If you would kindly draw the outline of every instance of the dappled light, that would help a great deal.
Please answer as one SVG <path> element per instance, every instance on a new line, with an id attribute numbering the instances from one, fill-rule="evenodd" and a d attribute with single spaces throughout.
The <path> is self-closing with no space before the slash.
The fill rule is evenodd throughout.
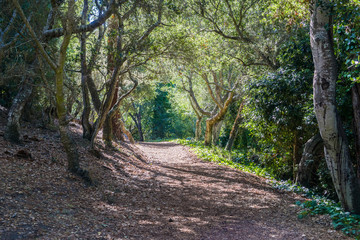
<path id="1" fill-rule="evenodd" d="M 0 240 L 33 239 L 225 239 L 345 239 L 360 236 L 360 0 L 313 0 L 309 1 L 277 0 L 268 1 L 248 0 L 44 0 L 40 1 L 9 0 L 0 2 Z"/>

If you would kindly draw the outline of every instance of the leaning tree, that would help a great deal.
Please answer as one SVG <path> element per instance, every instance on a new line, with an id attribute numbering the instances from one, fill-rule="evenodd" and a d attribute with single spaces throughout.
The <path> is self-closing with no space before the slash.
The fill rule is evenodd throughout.
<path id="1" fill-rule="evenodd" d="M 320 132 L 324 144 L 325 158 L 339 199 L 345 210 L 360 214 L 360 180 L 357 176 L 353 166 L 346 134 L 339 116 L 336 104 L 336 85 L 338 78 L 338 65 L 335 57 L 333 45 L 332 22 L 332 2 L 328 0 L 312 0 L 310 7 L 311 14 L 310 33 L 310 40 L 315 70 L 314 73 L 313 84 L 314 106 Z"/>

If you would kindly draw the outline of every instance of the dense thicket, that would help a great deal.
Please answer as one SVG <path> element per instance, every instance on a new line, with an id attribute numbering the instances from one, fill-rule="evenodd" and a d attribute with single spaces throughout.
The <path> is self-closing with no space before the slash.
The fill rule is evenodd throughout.
<path id="1" fill-rule="evenodd" d="M 277 178 L 290 179 L 338 197 L 346 210 L 360 213 L 360 89 L 359 85 L 360 27 L 359 0 L 338 1 L 316 0 L 299 2 L 287 0 L 191 0 L 187 1 L 159 0 L 111 0 L 55 1 L 39 0 L 34 4 L 21 0 L 1 0 L 0 11 L 0 105 L 9 109 L 5 137 L 11 142 L 22 143 L 21 126 L 23 120 L 39 126 L 59 130 L 62 144 L 67 154 L 69 170 L 90 181 L 86 171 L 80 168 L 79 154 L 68 127 L 70 121 L 82 122 L 83 137 L 89 140 L 89 150 L 98 153 L 98 136 L 100 132 L 107 147 L 112 147 L 112 141 L 142 141 L 193 137 L 209 146 L 220 145 L 230 151 L 241 151 L 249 160 L 270 170 Z"/>

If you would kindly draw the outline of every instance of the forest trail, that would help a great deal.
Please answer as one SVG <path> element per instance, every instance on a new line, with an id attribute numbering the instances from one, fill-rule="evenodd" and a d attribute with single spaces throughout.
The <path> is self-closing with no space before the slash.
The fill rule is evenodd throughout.
<path id="1" fill-rule="evenodd" d="M 297 195 L 277 191 L 270 187 L 266 180 L 257 176 L 197 159 L 194 154 L 190 153 L 187 147 L 168 142 L 159 142 L 157 143 L 138 143 L 139 148 L 157 170 L 154 180 L 159 183 L 160 189 L 167 189 L 159 194 L 165 194 L 161 203 L 163 207 L 162 214 L 170 219 L 168 224 L 178 230 L 168 239 L 189 239 L 191 235 L 196 239 L 304 239 L 345 239 L 346 237 L 340 233 L 331 230 L 324 219 L 297 219 L 299 208 L 294 203 L 298 200 L 304 200 Z"/>
<path id="2" fill-rule="evenodd" d="M 35 128 L 30 124 L 23 124 L 23 143 L 19 145 L 7 142 L 3 137 L 6 115 L 0 111 L 0 240 L 35 239 L 91 239 L 178 240 L 275 239 L 349 239 L 341 233 L 331 229 L 328 217 L 320 216 L 298 220 L 297 213 L 301 210 L 293 204 L 302 197 L 294 194 L 273 190 L 264 178 L 200 160 L 190 152 L 188 147 L 166 142 L 129 144 L 123 143 L 115 145 L 117 150 L 104 148 L 99 142 L 98 147 L 101 151 L 101 157 L 97 158 L 88 151 L 88 141 L 82 138 L 80 125 L 75 123 L 70 125 L 81 155 L 81 165 L 89 170 L 94 182 L 94 186 L 88 186 L 66 170 L 66 156 L 60 144 L 59 136 L 56 132 L 41 128 Z"/>

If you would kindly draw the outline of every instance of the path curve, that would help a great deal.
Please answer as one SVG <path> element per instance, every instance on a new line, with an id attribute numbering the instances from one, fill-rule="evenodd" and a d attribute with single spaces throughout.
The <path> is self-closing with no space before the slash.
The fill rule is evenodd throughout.
<path id="1" fill-rule="evenodd" d="M 301 200 L 300 196 L 288 193 L 280 192 L 270 187 L 266 180 L 254 175 L 200 160 L 185 147 L 174 143 L 164 142 L 156 143 L 142 143 L 136 144 L 156 170 L 153 180 L 159 184 L 159 188 L 165 190 L 158 194 L 167 194 L 162 201 L 161 214 L 168 218 L 168 223 L 173 230 L 173 236 L 154 235 L 154 239 L 186 239 L 209 239 L 213 240 L 222 239 L 292 239 L 347 239 L 343 234 L 333 230 L 328 226 L 330 222 L 321 217 L 298 219 L 297 214 L 300 209 L 294 204 L 296 200 Z"/>

